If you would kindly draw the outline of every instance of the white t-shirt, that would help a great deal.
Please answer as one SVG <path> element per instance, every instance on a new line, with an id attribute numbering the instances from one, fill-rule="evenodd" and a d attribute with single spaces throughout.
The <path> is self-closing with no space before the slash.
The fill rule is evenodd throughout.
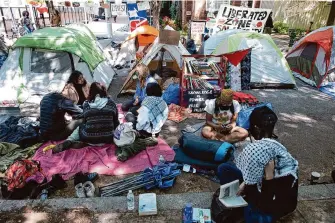
<path id="1" fill-rule="evenodd" d="M 205 102 L 206 106 L 204 110 L 208 113 L 208 114 L 213 115 L 213 123 L 220 125 L 230 124 L 231 120 L 231 119 L 233 116 L 233 115 L 230 109 L 226 110 L 220 110 L 218 114 L 216 116 L 215 111 L 215 100 L 217 99 L 212 99 L 210 100 L 206 100 Z M 240 104 L 235 100 L 233 100 L 234 112 L 236 115 L 239 111 L 240 113 L 241 108 Z"/>

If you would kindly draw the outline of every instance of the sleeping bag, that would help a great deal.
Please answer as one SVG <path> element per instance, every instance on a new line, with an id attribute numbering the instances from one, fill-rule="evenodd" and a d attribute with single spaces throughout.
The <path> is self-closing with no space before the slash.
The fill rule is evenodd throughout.
<path id="1" fill-rule="evenodd" d="M 184 133 L 179 140 L 180 147 L 184 154 L 191 158 L 196 159 L 202 161 L 214 163 L 219 164 L 228 161 L 233 155 L 234 151 L 234 147 L 230 143 L 217 141 L 215 140 L 210 140 L 197 136 L 192 133 Z"/>

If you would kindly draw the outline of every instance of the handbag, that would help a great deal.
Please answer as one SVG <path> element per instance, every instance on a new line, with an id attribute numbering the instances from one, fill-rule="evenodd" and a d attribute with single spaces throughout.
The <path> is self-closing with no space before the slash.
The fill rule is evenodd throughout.
<path id="1" fill-rule="evenodd" d="M 241 127 L 248 130 L 250 129 L 250 116 L 254 109 L 266 106 L 270 109 L 273 110 L 272 104 L 270 103 L 260 103 L 255 106 L 246 108 L 246 109 L 241 110 L 238 114 L 237 123 L 236 121 L 237 126 Z"/>

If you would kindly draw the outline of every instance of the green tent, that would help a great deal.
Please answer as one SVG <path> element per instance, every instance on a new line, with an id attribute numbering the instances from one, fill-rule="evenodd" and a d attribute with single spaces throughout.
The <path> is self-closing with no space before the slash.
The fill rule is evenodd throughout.
<path id="1" fill-rule="evenodd" d="M 77 28 L 73 27 L 58 27 L 56 28 L 46 28 L 37 30 L 18 39 L 15 43 L 13 47 L 15 48 L 22 47 L 30 48 L 49 49 L 68 52 L 76 55 L 80 58 L 87 63 L 92 72 L 105 58 L 102 51 L 97 47 L 95 42 L 95 38 L 93 34 L 89 35 L 87 31 L 86 32 Z"/>

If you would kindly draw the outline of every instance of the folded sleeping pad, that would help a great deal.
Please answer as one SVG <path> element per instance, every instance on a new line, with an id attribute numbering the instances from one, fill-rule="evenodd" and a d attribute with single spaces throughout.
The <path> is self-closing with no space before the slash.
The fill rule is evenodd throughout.
<path id="1" fill-rule="evenodd" d="M 215 164 L 219 164 L 227 161 L 233 157 L 234 147 L 230 143 L 213 140 L 209 140 L 202 137 L 197 136 L 192 133 L 184 133 L 179 140 L 180 148 L 184 154 L 190 157 L 190 158 Z"/>

